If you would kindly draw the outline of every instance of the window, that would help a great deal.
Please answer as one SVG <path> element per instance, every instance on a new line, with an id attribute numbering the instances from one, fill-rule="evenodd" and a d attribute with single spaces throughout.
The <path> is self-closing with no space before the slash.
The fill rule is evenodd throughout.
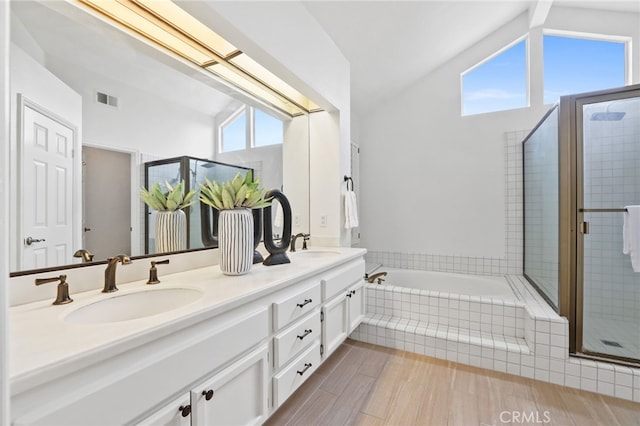
<path id="1" fill-rule="evenodd" d="M 559 36 L 553 35 L 544 35 L 543 40 L 544 70 L 544 100 L 545 104 L 555 103 L 563 95 L 572 94 L 623 86 L 625 85 L 625 42 L 620 42 Z"/>
<path id="2" fill-rule="evenodd" d="M 231 116 L 220 128 L 221 143 L 220 150 L 222 152 L 228 152 L 246 149 L 246 112 L 243 108 Z"/>
<path id="3" fill-rule="evenodd" d="M 260 110 L 247 106 L 242 106 L 219 126 L 219 152 L 223 153 L 272 145 L 282 144 L 284 136 L 284 122 Z"/>
<path id="4" fill-rule="evenodd" d="M 527 94 L 527 63 L 526 40 L 522 40 L 505 49 L 462 74 L 462 116 L 471 115 L 520 108 L 526 107 L 528 103 Z"/>
<path id="5" fill-rule="evenodd" d="M 255 131 L 254 136 L 254 146 L 258 147 L 278 144 L 282 144 L 283 140 L 283 122 L 259 110 L 254 110 L 254 127 Z"/>

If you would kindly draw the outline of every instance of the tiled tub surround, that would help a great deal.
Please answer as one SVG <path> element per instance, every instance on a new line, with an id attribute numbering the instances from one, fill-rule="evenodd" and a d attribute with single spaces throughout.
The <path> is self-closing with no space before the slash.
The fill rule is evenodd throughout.
<path id="1" fill-rule="evenodd" d="M 366 284 L 367 317 L 351 336 L 353 339 L 525 377 L 640 402 L 640 369 L 576 358 L 568 356 L 568 321 L 554 312 L 522 276 L 508 275 L 507 279 L 517 299 L 511 300 L 461 295 L 376 284 Z"/>

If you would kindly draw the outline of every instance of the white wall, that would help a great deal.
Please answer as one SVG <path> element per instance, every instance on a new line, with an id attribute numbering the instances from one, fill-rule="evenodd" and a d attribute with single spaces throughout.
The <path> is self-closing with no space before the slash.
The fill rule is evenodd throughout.
<path id="1" fill-rule="evenodd" d="M 461 117 L 461 73 L 501 48 L 528 33 L 528 17 L 526 12 L 476 44 L 362 118 L 361 129 L 361 229 L 362 246 L 374 251 L 488 258 L 503 258 L 506 250 L 505 227 L 505 172 L 503 148 L 506 132 L 533 128 L 549 107 L 542 104 L 542 51 L 539 39 L 531 39 L 530 58 L 532 68 L 530 107 L 515 110 Z M 568 13 L 563 8 L 550 12 L 549 21 L 555 29 L 567 29 L 634 36 L 633 46 L 640 44 L 638 18 L 585 10 Z M 638 80 L 638 56 L 634 55 L 634 81 Z M 530 37 L 541 36 L 541 29 L 535 29 Z"/>
<path id="2" fill-rule="evenodd" d="M 98 145 L 122 149 L 132 149 L 163 158 L 187 155 L 204 158 L 212 158 L 214 151 L 214 117 L 192 109 L 188 109 L 158 95 L 137 88 L 118 80 L 112 79 L 76 65 L 65 67 L 60 64 L 51 65 L 53 72 L 82 95 L 83 115 L 83 132 L 85 140 Z M 118 97 L 118 108 L 109 107 L 95 101 L 96 90 Z M 162 87 L 157 89 L 161 93 Z"/>
<path id="3" fill-rule="evenodd" d="M 9 82 L 9 71 L 8 67 L 10 38 L 9 31 L 9 2 L 0 2 L 0 141 L 4 141 L 0 145 L 0 167 L 3 171 L 0 175 L 0 226 L 0 233 L 4 236 L 8 235 L 9 229 L 9 207 L 10 203 L 9 192 L 9 125 L 9 99 L 7 95 L 10 91 Z M 7 238 L 0 238 L 0 245 L 0 389 L 0 424 L 9 425 L 9 368 L 8 363 L 9 353 L 8 349 L 9 337 L 8 311 L 9 293 L 9 242 Z"/>

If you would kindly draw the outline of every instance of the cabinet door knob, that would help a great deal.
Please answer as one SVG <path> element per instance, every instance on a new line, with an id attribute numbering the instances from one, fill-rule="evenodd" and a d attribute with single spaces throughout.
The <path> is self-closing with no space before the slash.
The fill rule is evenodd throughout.
<path id="1" fill-rule="evenodd" d="M 208 401 L 211 400 L 214 394 L 214 390 L 208 389 L 210 390 L 204 390 L 202 391 L 202 395 L 206 397 L 204 398 Z"/>
<path id="2" fill-rule="evenodd" d="M 297 305 L 297 307 L 301 308 L 305 306 L 307 304 L 312 303 L 312 299 L 306 299 L 305 298 L 304 303 L 300 304 L 299 302 Z"/>
<path id="3" fill-rule="evenodd" d="M 191 405 L 187 405 L 185 406 L 181 406 L 180 405 L 179 410 L 181 413 L 182 417 L 187 417 L 190 415 L 191 411 Z"/>

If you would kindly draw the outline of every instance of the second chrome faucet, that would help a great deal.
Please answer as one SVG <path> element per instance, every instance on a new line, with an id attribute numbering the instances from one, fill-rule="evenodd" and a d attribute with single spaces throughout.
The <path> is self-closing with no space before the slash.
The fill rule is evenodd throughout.
<path id="1" fill-rule="evenodd" d="M 121 254 L 108 259 L 107 263 L 107 267 L 105 270 L 105 274 L 104 287 L 102 291 L 104 293 L 108 293 L 118 291 L 116 284 L 116 268 L 118 263 L 125 265 L 132 263 L 131 259 L 126 255 Z"/>

